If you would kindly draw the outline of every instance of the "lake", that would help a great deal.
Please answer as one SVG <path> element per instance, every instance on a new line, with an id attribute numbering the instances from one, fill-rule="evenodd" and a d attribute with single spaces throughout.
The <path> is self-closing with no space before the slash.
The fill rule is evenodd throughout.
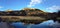
<path id="1" fill-rule="evenodd" d="M 47 20 L 49 21 L 45 21 L 41 23 L 36 25 L 34 24 L 24 25 L 23 23 L 19 22 L 14 22 L 16 23 L 12 22 L 14 23 L 10 24 L 16 28 L 54 28 L 53 24 L 54 24 L 53 20 Z"/>

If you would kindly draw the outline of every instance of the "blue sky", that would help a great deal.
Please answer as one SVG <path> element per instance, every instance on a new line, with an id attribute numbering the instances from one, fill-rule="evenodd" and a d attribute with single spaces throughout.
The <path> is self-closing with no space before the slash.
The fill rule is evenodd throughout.
<path id="1" fill-rule="evenodd" d="M 9 9 L 14 10 L 20 10 L 20 9 L 28 7 L 33 8 L 37 8 L 47 12 L 57 12 L 57 10 L 60 10 L 60 0 L 0 0 L 0 11 Z"/>

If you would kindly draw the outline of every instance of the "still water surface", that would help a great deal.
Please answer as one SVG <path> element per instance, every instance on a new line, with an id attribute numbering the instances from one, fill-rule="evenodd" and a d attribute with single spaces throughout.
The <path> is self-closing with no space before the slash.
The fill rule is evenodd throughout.
<path id="1" fill-rule="evenodd" d="M 47 20 L 49 21 L 45 21 L 40 24 L 34 25 L 36 24 L 29 24 L 32 26 L 30 28 L 54 28 L 52 25 L 54 24 L 53 20 Z M 29 27 L 28 28 L 30 27 L 28 26 L 30 25 L 25 25 L 23 23 L 19 22 L 16 22 L 11 24 L 12 25 L 16 28 L 27 28 L 27 26 Z"/>

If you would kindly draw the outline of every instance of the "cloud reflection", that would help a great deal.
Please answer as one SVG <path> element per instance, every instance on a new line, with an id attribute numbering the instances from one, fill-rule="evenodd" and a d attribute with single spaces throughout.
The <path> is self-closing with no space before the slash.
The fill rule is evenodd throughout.
<path id="1" fill-rule="evenodd" d="M 38 24 L 39 25 L 31 24 L 31 28 L 57 28 L 57 26 L 60 26 L 58 22 L 55 22 L 52 20 L 45 21 L 40 24 Z M 16 28 L 26 28 L 26 26 L 24 26 L 22 23 L 13 23 L 13 26 L 15 26 Z M 58 28 L 59 28 L 59 27 Z"/>

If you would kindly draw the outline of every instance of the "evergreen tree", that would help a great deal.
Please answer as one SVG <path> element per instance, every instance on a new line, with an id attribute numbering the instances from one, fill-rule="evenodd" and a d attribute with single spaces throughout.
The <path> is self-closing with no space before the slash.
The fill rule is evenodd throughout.
<path id="1" fill-rule="evenodd" d="M 60 17 L 60 9 L 58 12 L 58 17 Z"/>

